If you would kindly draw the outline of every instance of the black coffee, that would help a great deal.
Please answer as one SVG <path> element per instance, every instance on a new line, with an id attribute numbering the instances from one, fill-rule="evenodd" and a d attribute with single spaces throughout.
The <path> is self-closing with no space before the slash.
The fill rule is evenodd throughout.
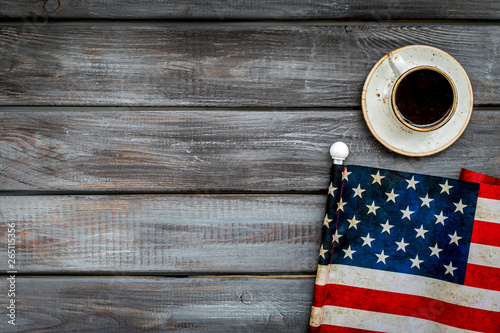
<path id="1" fill-rule="evenodd" d="M 417 126 L 427 126 L 438 122 L 445 118 L 451 110 L 454 100 L 453 90 L 449 81 L 441 74 L 436 71 L 428 69 L 419 69 L 409 74 L 402 79 L 396 89 L 395 94 L 395 105 L 403 119 L 412 125 Z"/>

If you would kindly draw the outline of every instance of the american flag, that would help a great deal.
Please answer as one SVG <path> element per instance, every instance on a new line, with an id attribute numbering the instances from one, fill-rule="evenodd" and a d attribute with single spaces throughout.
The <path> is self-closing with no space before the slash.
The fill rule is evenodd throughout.
<path id="1" fill-rule="evenodd" d="M 316 332 L 500 332 L 500 185 L 486 184 L 359 166 L 346 166 L 337 179 L 338 169 L 332 171 L 332 180 L 328 193 L 327 211 L 323 221 L 323 231 L 309 331 Z M 461 177 L 470 181 L 498 182 L 496 178 L 483 178 L 466 170 Z"/>

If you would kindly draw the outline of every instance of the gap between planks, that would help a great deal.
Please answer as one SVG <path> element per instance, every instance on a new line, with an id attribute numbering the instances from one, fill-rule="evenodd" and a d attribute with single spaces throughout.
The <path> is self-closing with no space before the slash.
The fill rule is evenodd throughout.
<path id="1" fill-rule="evenodd" d="M 150 278 L 154 279 L 163 278 L 181 279 L 198 278 L 221 278 L 219 279 L 228 278 L 238 278 L 269 279 L 295 279 L 302 278 L 306 279 L 311 278 L 315 278 L 316 274 L 289 274 L 291 273 L 264 275 L 266 274 L 193 274 L 191 273 L 187 275 L 177 274 L 166 274 L 164 275 L 160 274 L 156 275 L 148 274 L 143 275 L 139 274 L 135 275 L 131 274 L 124 274 L 116 275 L 118 274 L 107 275 L 100 272 L 97 274 L 81 274 L 81 272 L 77 274 L 60 274 L 62 273 L 52 274 L 48 273 L 44 274 L 38 272 L 33 274 L 19 273 L 15 273 L 16 278 L 17 277 L 43 278 L 50 277 L 85 278 L 128 278 L 132 279 L 141 278 Z M 11 276 L 14 273 L 7 273 L 1 272 L 0 277 Z"/>
<path id="2" fill-rule="evenodd" d="M 162 26 L 166 25 L 175 26 L 233 26 L 248 27 L 271 26 L 288 26 L 292 25 L 297 26 L 376 26 L 380 25 L 395 26 L 406 25 L 433 26 L 437 25 L 484 26 L 499 26 L 500 20 L 464 19 L 423 19 L 407 20 L 403 19 L 399 20 L 377 20 L 373 19 L 369 20 L 349 19 L 334 19 L 330 20 L 324 19 L 298 20 L 290 19 L 283 20 L 261 19 L 222 20 L 186 19 L 84 19 L 47 18 L 42 16 L 42 21 L 35 21 L 28 18 L 15 19 L 3 18 L 0 22 L 0 26 L 21 26 L 34 24 L 43 25 L 72 25 L 79 24 L 84 25 L 115 26 L 118 24 L 128 24 L 154 26 Z"/>

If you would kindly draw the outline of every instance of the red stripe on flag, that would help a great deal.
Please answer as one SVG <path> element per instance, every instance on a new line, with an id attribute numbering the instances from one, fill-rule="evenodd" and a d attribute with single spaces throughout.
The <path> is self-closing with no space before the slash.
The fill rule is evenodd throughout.
<path id="1" fill-rule="evenodd" d="M 312 306 L 317 307 L 322 307 L 324 303 L 326 295 L 326 285 L 315 285 L 313 297 L 313 301 Z"/>
<path id="2" fill-rule="evenodd" d="M 469 263 L 467 266 L 464 284 L 465 285 L 478 288 L 500 291 L 500 269 L 498 268 L 477 265 Z"/>
<path id="3" fill-rule="evenodd" d="M 460 180 L 478 183 L 490 184 L 495 185 L 500 185 L 500 179 L 490 176 L 474 172 L 466 169 L 462 169 L 459 178 Z"/>
<path id="4" fill-rule="evenodd" d="M 342 285 L 329 284 L 327 287 L 328 296 L 324 305 L 329 305 L 356 309 L 418 318 L 433 321 L 441 324 L 459 328 L 483 332 L 498 332 L 499 320 L 499 313 L 497 312 L 472 308 L 441 301 L 426 297 L 361 288 Z"/>
<path id="5" fill-rule="evenodd" d="M 470 241 L 473 243 L 494 246 L 500 246 L 500 223 L 495 223 L 479 221 L 474 221 L 472 236 Z"/>
<path id="6" fill-rule="evenodd" d="M 322 325 L 319 327 L 310 327 L 309 329 L 309 333 L 380 333 L 379 331 L 375 331 L 360 329 L 355 328 L 343 327 L 331 325 Z"/>
<path id="7" fill-rule="evenodd" d="M 496 185 L 482 184 L 480 184 L 478 196 L 482 198 L 484 198 L 500 200 L 500 186 Z"/>

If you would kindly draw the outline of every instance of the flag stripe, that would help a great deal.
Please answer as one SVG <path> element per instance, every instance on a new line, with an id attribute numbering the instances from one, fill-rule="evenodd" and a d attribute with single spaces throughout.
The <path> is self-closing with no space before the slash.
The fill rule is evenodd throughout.
<path id="1" fill-rule="evenodd" d="M 500 211 L 498 208 L 498 200 L 483 198 L 478 198 L 475 215 L 475 220 L 487 221 L 488 222 L 500 223 Z"/>
<path id="2" fill-rule="evenodd" d="M 311 311 L 310 317 L 310 321 L 309 323 L 310 327 L 320 327 L 322 323 L 323 319 L 323 307 L 318 307 L 312 306 Z"/>
<path id="3" fill-rule="evenodd" d="M 468 330 L 456 328 L 437 323 L 423 319 L 380 313 L 376 313 L 368 311 L 332 306 L 325 306 L 325 318 L 322 327 L 327 327 L 328 325 L 337 326 L 347 326 L 358 329 L 373 330 L 390 333 L 410 332 L 419 332 L 423 333 L 436 332 L 456 333 L 477 332 L 476 330 Z"/>
<path id="4" fill-rule="evenodd" d="M 500 185 L 500 179 L 490 176 L 478 173 L 466 169 L 462 169 L 460 173 L 459 179 L 465 181 L 479 183 L 483 184 Z"/>
<path id="5" fill-rule="evenodd" d="M 500 246 L 500 223 L 494 223 L 475 220 L 474 223 L 472 235 L 471 242 L 474 243 L 493 246 Z"/>
<path id="6" fill-rule="evenodd" d="M 467 286 L 479 288 L 495 290 L 495 291 L 500 292 L 500 269 L 493 267 L 481 266 L 472 264 L 468 264 L 464 283 Z M 491 299 L 500 299 L 500 296 L 491 293 Z M 479 293 L 480 289 L 477 289 Z"/>
<path id="7" fill-rule="evenodd" d="M 471 244 L 470 247 L 469 254 L 468 263 L 482 266 L 495 267 L 500 267 L 500 249 L 499 247 L 477 244 Z"/>
<path id="8" fill-rule="evenodd" d="M 315 287 L 313 297 L 313 301 L 312 306 L 315 307 L 320 307 L 324 304 L 325 298 L 326 289 L 326 285 L 315 285 Z"/>
<path id="9" fill-rule="evenodd" d="M 329 276 L 330 269 L 330 265 L 318 265 L 316 279 L 315 284 L 318 285 L 323 285 L 327 284 Z"/>
<path id="10" fill-rule="evenodd" d="M 482 332 L 497 332 L 492 329 L 495 325 L 500 325 L 499 319 L 500 314 L 496 312 L 461 306 L 425 297 L 367 289 L 365 288 L 351 287 L 343 285 L 330 284 L 326 287 L 328 295 L 325 301 L 325 305 L 332 306 L 340 306 L 373 312 L 399 315 L 423 319 L 432 321 L 449 326 L 457 327 L 462 329 L 475 330 Z M 367 302 L 368 299 L 372 301 Z"/>
<path id="11" fill-rule="evenodd" d="M 482 198 L 486 198 L 500 200 L 500 187 L 499 185 L 481 184 L 480 185 L 478 196 Z"/>
<path id="12" fill-rule="evenodd" d="M 391 292 L 409 294 L 431 298 L 441 301 L 452 302 L 457 305 L 468 307 L 474 307 L 485 310 L 500 312 L 500 304 L 497 302 L 492 302 L 491 299 L 500 299 L 500 292 L 479 289 L 426 277 L 420 277 L 416 280 L 412 275 L 351 266 L 337 264 L 332 266 L 330 277 L 330 283 L 340 284 L 349 286 L 372 289 Z"/>

